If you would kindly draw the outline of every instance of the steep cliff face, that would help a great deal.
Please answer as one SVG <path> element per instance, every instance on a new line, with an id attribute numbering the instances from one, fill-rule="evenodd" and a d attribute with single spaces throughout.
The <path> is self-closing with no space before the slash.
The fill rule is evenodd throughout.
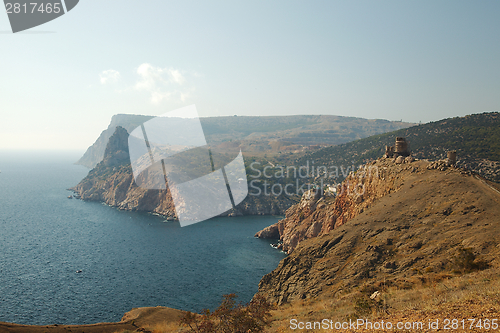
<path id="1" fill-rule="evenodd" d="M 323 235 L 340 226 L 358 215 L 371 206 L 373 202 L 382 197 L 399 189 L 406 174 L 422 172 L 422 162 L 416 163 L 410 156 L 396 163 L 396 159 L 380 159 L 370 163 L 353 173 L 351 172 L 341 186 L 337 188 L 337 194 L 336 198 L 324 196 L 319 189 L 311 189 L 303 195 L 300 202 L 287 210 L 285 219 L 259 232 L 255 236 L 261 238 L 279 238 L 282 242 L 282 249 L 290 254 L 302 240 Z"/>
<path id="2" fill-rule="evenodd" d="M 175 218 L 175 211 L 169 191 L 151 190 L 147 190 L 139 187 L 135 184 L 130 164 L 128 149 L 128 132 L 122 127 L 118 126 L 113 134 L 109 139 L 102 161 L 96 165 L 82 181 L 72 189 L 81 199 L 91 201 L 99 201 L 120 209 L 153 212 L 164 215 L 170 218 Z"/>
<path id="3" fill-rule="evenodd" d="M 119 126 L 109 140 L 102 161 L 95 166 L 79 184 L 71 189 L 83 200 L 104 202 L 109 205 L 123 210 L 142 211 L 156 213 L 165 216 L 169 219 L 176 219 L 175 207 L 169 190 L 148 190 L 137 186 L 133 177 L 128 150 L 128 134 L 126 130 Z M 234 209 L 221 215 L 282 215 L 288 207 L 295 203 L 294 199 L 284 196 L 279 197 L 259 196 L 250 195 Z"/>
<path id="4" fill-rule="evenodd" d="M 113 116 L 107 129 L 102 132 L 94 144 L 88 148 L 84 155 L 75 163 L 77 164 L 85 166 L 89 168 L 94 168 L 98 163 L 102 161 L 105 155 L 105 151 L 109 140 L 114 133 L 116 128 L 119 126 L 129 132 L 144 122 L 154 117 L 151 116 L 118 114 Z"/>
<path id="5" fill-rule="evenodd" d="M 446 163 L 430 163 L 425 161 L 397 164 L 391 158 L 374 162 L 371 166 L 378 167 L 378 175 L 353 174 L 348 177 L 346 187 L 362 183 L 366 191 L 361 194 L 347 191 L 331 203 L 313 199 L 312 193 L 302 199 L 301 203 L 289 209 L 286 219 L 278 223 L 273 230 L 279 233 L 288 251 L 294 250 L 289 256 L 281 261 L 277 269 L 263 277 L 259 285 L 259 291 L 271 300 L 280 304 L 302 299 L 322 297 L 334 297 L 340 290 L 349 290 L 355 286 L 369 290 L 391 286 L 406 288 L 416 282 L 435 281 L 466 267 L 499 267 L 500 242 L 497 236 L 500 231 L 500 193 L 495 183 L 490 183 L 476 176 L 459 169 L 446 167 Z M 471 260 L 468 264 L 463 258 L 464 251 L 470 252 Z"/>

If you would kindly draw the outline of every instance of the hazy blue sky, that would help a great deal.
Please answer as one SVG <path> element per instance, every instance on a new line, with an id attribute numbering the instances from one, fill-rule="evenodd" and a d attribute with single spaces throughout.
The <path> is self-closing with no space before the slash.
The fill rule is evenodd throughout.
<path id="1" fill-rule="evenodd" d="M 158 115 L 185 105 L 195 104 L 201 116 L 325 114 L 422 122 L 500 109 L 500 1 L 251 1 L 81 0 L 77 7 L 58 19 L 22 33 L 12 34 L 6 12 L 0 13 L 0 148 L 84 149 L 92 144 L 114 114 L 123 113 Z"/>

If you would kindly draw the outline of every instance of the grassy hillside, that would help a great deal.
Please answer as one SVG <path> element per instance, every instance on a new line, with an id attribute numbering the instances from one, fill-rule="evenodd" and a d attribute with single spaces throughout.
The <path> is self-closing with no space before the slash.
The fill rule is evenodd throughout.
<path id="1" fill-rule="evenodd" d="M 413 157 L 421 159 L 440 159 L 446 157 L 446 152 L 450 150 L 457 150 L 458 165 L 472 170 L 493 181 L 500 182 L 500 112 L 469 115 L 464 117 L 457 117 L 415 126 L 369 137 L 340 145 L 329 147 L 310 153 L 295 161 L 298 165 L 304 165 L 308 161 L 316 165 L 341 166 L 359 165 L 373 159 L 380 157 L 384 154 L 386 145 L 394 145 L 396 137 L 405 137 L 409 142 Z"/>
<path id="2" fill-rule="evenodd" d="M 278 305 L 270 332 L 289 332 L 292 319 L 304 322 L 320 322 L 324 317 L 339 322 L 352 320 L 426 322 L 439 318 L 442 328 L 444 318 L 471 318 L 484 321 L 488 315 L 498 318 L 500 295 L 498 291 L 499 244 L 496 236 L 500 229 L 499 209 L 500 193 L 497 185 L 455 168 L 439 170 L 429 169 L 426 161 L 398 164 L 391 159 L 382 159 L 369 165 L 379 172 L 351 175 L 346 181 L 343 194 L 359 199 L 351 206 L 341 194 L 332 202 L 323 197 L 312 203 L 302 202 L 294 213 L 292 207 L 287 214 L 288 223 L 282 224 L 279 229 L 286 231 L 295 226 L 293 238 L 297 238 L 301 232 L 312 237 L 301 242 L 289 256 L 282 260 L 276 270 L 264 276 L 259 285 L 259 293 Z M 362 185 L 364 191 L 360 193 L 348 188 L 348 184 Z M 468 321 L 466 331 L 482 331 L 480 326 L 471 327 Z M 341 216 L 349 216 L 348 220 L 338 223 Z M 325 224 L 335 225 L 335 229 L 325 228 Z M 318 327 L 303 332 L 319 332 Z M 315 236 L 320 228 L 326 232 Z M 366 331 L 358 328 L 349 332 Z M 417 328 L 409 331 L 425 331 Z"/>

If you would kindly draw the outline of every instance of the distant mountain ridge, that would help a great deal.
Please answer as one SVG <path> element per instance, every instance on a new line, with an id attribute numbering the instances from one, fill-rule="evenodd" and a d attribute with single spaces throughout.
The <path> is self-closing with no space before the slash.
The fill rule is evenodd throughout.
<path id="1" fill-rule="evenodd" d="M 457 165 L 477 173 L 491 181 L 500 182 L 500 112 L 489 112 L 452 118 L 415 126 L 369 137 L 335 146 L 325 148 L 306 154 L 296 161 L 297 165 L 304 165 L 308 161 L 317 165 L 356 166 L 381 157 L 385 151 L 385 146 L 393 145 L 397 137 L 405 137 L 409 142 L 412 155 L 416 158 L 434 160 L 445 158 L 447 151 L 456 150 L 458 158 Z"/>
<path id="2" fill-rule="evenodd" d="M 259 152 L 285 150 L 298 150 L 311 145 L 335 145 L 366 137 L 373 135 L 411 126 L 411 123 L 399 122 L 394 122 L 386 120 L 324 115 L 300 115 L 296 116 L 256 116 L 208 117 L 200 119 L 207 141 L 213 145 L 225 145 L 223 149 L 228 149 Z M 76 163 L 91 168 L 95 167 L 103 158 L 107 142 L 114 132 L 117 126 L 123 127 L 128 133 L 141 124 L 153 118 L 153 116 L 119 114 L 113 116 L 107 129 L 103 131 L 96 141 Z"/>

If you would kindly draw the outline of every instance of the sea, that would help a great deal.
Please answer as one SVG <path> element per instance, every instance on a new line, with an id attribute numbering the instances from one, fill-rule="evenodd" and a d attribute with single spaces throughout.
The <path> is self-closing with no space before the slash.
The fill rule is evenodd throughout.
<path id="1" fill-rule="evenodd" d="M 164 306 L 196 312 L 217 307 L 224 294 L 236 293 L 240 302 L 247 303 L 257 291 L 260 279 L 276 267 L 285 254 L 271 247 L 272 241 L 253 238 L 256 232 L 276 222 L 283 217 L 273 216 L 252 216 L 215 218 L 186 227 L 180 227 L 179 223 L 149 213 L 121 211 L 100 203 L 67 198 L 72 193 L 66 190 L 76 184 L 90 172 L 87 168 L 73 164 L 82 152 L 22 152 L 2 151 L 0 155 L 0 321 L 37 325 L 66 324 L 85 324 L 119 321 L 126 312 L 137 307 Z"/>

